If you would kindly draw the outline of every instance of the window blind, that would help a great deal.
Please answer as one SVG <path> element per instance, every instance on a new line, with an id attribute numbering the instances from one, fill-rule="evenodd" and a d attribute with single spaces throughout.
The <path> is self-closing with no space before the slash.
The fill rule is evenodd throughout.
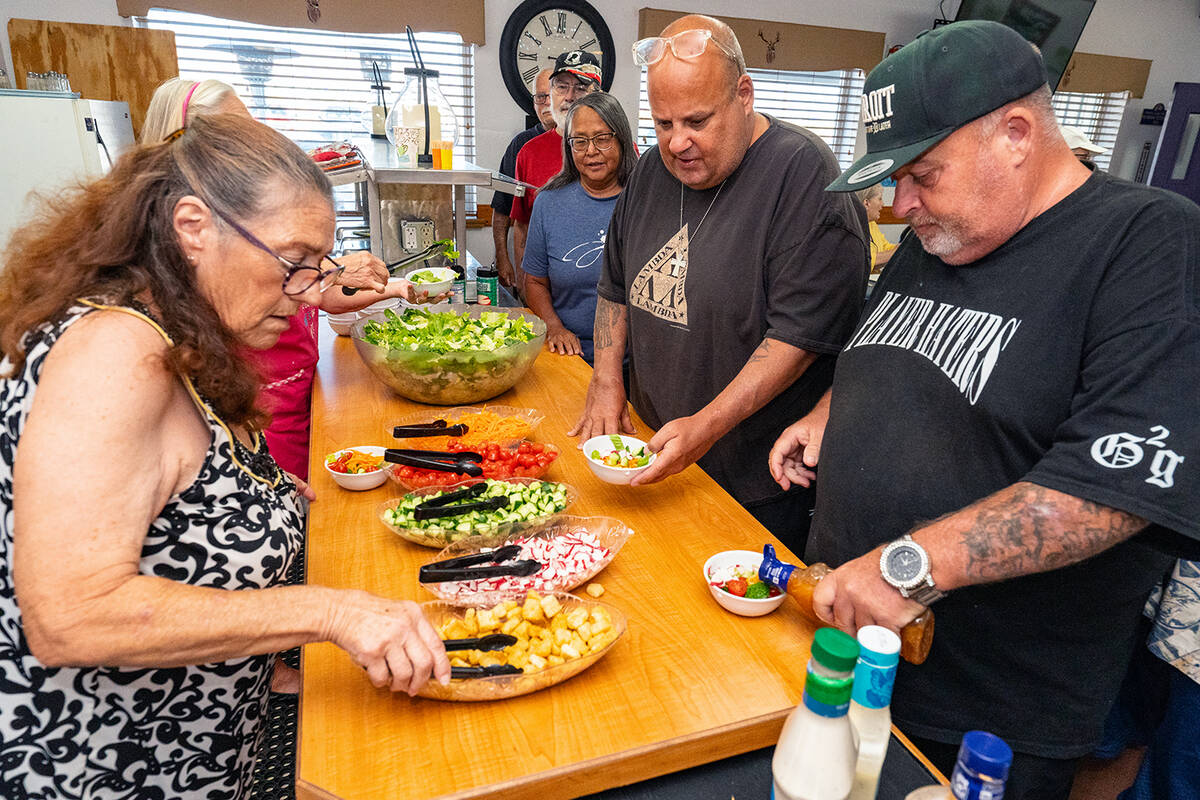
<path id="1" fill-rule="evenodd" d="M 861 109 L 861 98 L 865 75 L 860 69 L 817 72 L 748 69 L 755 88 L 755 109 L 781 120 L 809 129 L 829 144 L 842 169 L 849 167 L 854 162 L 854 150 Z M 637 134 L 640 149 L 655 144 L 656 140 L 647 94 L 646 73 L 643 69 L 640 86 L 638 127 Z"/>
<path id="2" fill-rule="evenodd" d="M 1095 155 L 1093 159 L 1098 168 L 1108 170 L 1126 104 L 1129 98 L 1129 92 L 1125 91 L 1106 93 L 1082 93 L 1059 91 L 1053 95 L 1052 106 L 1059 123 L 1078 127 L 1098 146 L 1106 148 L 1107 152 Z"/>
<path id="3" fill-rule="evenodd" d="M 370 135 L 363 118 L 375 101 L 371 62 L 378 64 L 385 82 L 388 107 L 405 87 L 404 68 L 414 66 L 405 35 L 359 33 L 272 27 L 156 8 L 135 21 L 146 27 L 174 31 L 181 76 L 222 80 L 234 87 L 254 117 L 281 132 L 305 149 L 340 140 Z M 455 33 L 417 33 L 416 38 L 425 67 L 439 71 L 438 83 L 458 119 L 456 156 L 475 161 L 474 48 Z M 336 189 L 339 212 L 354 204 L 353 186 Z M 475 213 L 475 187 L 468 187 L 468 213 Z"/>

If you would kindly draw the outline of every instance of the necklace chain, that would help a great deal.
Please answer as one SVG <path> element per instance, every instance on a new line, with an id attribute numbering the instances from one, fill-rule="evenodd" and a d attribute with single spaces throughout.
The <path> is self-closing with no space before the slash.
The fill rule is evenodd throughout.
<path id="1" fill-rule="evenodd" d="M 717 191 L 697 226 L 695 230 L 690 233 L 689 239 L 693 240 L 696 237 L 708 214 L 717 200 L 728 178 L 726 178 L 719 186 Z M 679 226 L 681 230 L 684 224 L 683 220 L 684 210 L 684 184 L 680 181 L 680 222 Z"/>

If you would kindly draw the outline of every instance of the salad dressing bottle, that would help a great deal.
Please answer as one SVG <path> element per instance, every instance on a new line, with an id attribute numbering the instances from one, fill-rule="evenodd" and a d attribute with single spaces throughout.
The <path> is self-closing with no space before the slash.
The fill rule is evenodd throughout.
<path id="1" fill-rule="evenodd" d="M 853 673 L 859 647 L 852 637 L 834 628 L 820 628 L 813 639 L 802 701 L 790 714 L 785 724 L 772 759 L 772 800 L 846 800 L 853 784 L 856 760 L 854 739 L 847 713 L 850 701 Z"/>
<path id="2" fill-rule="evenodd" d="M 891 730 L 890 702 L 899 659 L 901 642 L 899 636 L 889 629 L 873 625 L 860 628 L 857 638 L 860 648 L 848 714 L 854 731 L 858 750 L 855 779 L 849 800 L 875 800 L 880 776 L 889 745 Z"/>
<path id="3" fill-rule="evenodd" d="M 950 786 L 933 785 L 915 789 L 906 796 L 905 800 L 1003 800 L 1005 787 L 1013 756 L 1011 749 L 1003 739 L 983 731 L 970 731 L 964 735 L 950 782 Z"/>
<path id="4" fill-rule="evenodd" d="M 763 549 L 763 559 L 759 568 L 760 580 L 774 585 L 785 591 L 796 600 L 802 612 L 818 625 L 827 624 L 816 616 L 813 606 L 813 594 L 817 585 L 830 571 L 827 565 L 818 562 L 803 569 L 779 560 L 772 545 L 766 544 Z M 900 634 L 901 642 L 900 655 L 908 662 L 920 665 L 927 658 L 932 642 L 934 627 L 934 616 L 932 610 L 927 610 L 903 628 Z"/>

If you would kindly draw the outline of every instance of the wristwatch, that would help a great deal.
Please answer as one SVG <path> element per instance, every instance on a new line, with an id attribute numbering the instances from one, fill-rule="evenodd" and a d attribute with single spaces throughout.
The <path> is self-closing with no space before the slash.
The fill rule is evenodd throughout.
<path id="1" fill-rule="evenodd" d="M 936 588 L 931 574 L 931 566 L 928 554 L 922 546 L 914 541 L 908 534 L 886 545 L 880 556 L 880 568 L 883 579 L 898 590 L 902 596 L 913 600 L 927 607 L 946 595 Z"/>

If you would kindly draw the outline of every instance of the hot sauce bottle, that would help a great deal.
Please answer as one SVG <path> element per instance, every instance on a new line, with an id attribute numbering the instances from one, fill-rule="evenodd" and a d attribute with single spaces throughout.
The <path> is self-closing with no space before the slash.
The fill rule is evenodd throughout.
<path id="1" fill-rule="evenodd" d="M 759 568 L 759 579 L 778 587 L 793 597 L 804 614 L 817 625 L 827 625 L 816 614 L 813 607 L 813 594 L 817 585 L 830 571 L 826 564 L 818 563 L 802 568 L 778 560 L 773 545 L 765 544 L 763 550 L 763 559 Z M 914 664 L 922 664 L 927 657 L 932 643 L 934 628 L 934 614 L 928 609 L 900 631 L 901 644 L 900 655 L 907 661 Z"/>

